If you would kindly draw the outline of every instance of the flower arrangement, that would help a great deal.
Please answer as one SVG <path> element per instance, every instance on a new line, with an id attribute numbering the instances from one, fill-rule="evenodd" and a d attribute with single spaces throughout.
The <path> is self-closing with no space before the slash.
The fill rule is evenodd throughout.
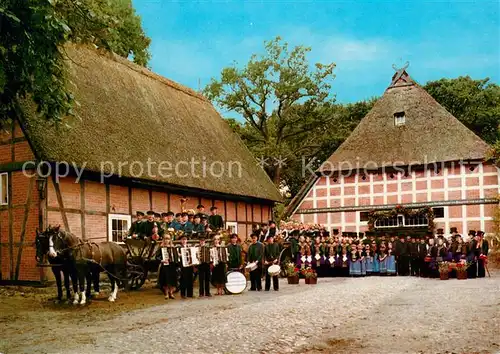
<path id="1" fill-rule="evenodd" d="M 308 267 L 301 270 L 301 274 L 307 279 L 311 279 L 311 278 L 315 279 L 317 278 L 317 274 L 315 270 L 314 270 L 310 267 Z"/>
<path id="2" fill-rule="evenodd" d="M 466 272 L 466 270 L 470 267 L 471 263 L 469 262 L 458 262 L 460 263 L 456 263 L 455 268 L 457 272 Z"/>
<path id="3" fill-rule="evenodd" d="M 438 263 L 438 267 L 439 273 L 448 274 L 450 271 L 452 269 L 450 263 L 446 261 L 442 262 L 440 262 Z"/>
<path id="4" fill-rule="evenodd" d="M 285 267 L 287 277 L 291 277 L 298 276 L 299 274 L 299 269 L 294 263 L 290 262 L 288 262 Z"/>

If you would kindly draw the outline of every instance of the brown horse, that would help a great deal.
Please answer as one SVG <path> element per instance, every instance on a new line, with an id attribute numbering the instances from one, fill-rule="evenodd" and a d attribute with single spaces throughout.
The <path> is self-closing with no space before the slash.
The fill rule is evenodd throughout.
<path id="1" fill-rule="evenodd" d="M 50 228 L 49 234 L 49 255 L 54 256 L 60 255 L 74 264 L 78 273 L 80 289 L 80 304 L 85 304 L 86 300 L 90 293 L 92 274 L 98 277 L 100 272 L 106 272 L 111 283 L 112 291 L 107 300 L 113 302 L 116 300 L 119 283 L 126 279 L 127 267 L 127 259 L 124 249 L 117 244 L 112 242 L 103 242 L 99 243 L 91 242 L 85 242 L 74 235 L 68 232 L 60 230 L 60 226 Z M 86 294 L 82 285 L 85 278 L 87 281 L 87 290 Z"/>

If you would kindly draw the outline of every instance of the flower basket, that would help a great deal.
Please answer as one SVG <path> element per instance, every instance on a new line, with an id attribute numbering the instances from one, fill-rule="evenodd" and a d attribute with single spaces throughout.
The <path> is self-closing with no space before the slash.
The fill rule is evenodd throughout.
<path id="1" fill-rule="evenodd" d="M 305 278 L 305 283 L 308 284 L 317 284 L 317 278 Z"/>
<path id="2" fill-rule="evenodd" d="M 288 276 L 287 279 L 288 280 L 288 284 L 299 284 L 299 275 L 294 275 L 296 276 Z"/>
<path id="3" fill-rule="evenodd" d="M 301 272 L 305 279 L 306 284 L 316 284 L 317 282 L 317 273 L 311 267 L 307 267 L 307 268 L 301 270 Z"/>
<path id="4" fill-rule="evenodd" d="M 288 262 L 285 266 L 285 273 L 287 277 L 292 277 L 299 276 L 299 269 L 294 263 L 290 262 Z"/>
<path id="5" fill-rule="evenodd" d="M 461 280 L 465 280 L 468 279 L 467 273 L 466 271 L 462 271 L 458 272 L 457 270 L 457 279 Z"/>
<path id="6" fill-rule="evenodd" d="M 440 278 L 441 280 L 445 280 L 449 279 L 449 273 L 452 269 L 452 267 L 449 263 L 445 261 L 446 262 L 439 262 L 438 265 L 438 269 L 440 274 Z"/>

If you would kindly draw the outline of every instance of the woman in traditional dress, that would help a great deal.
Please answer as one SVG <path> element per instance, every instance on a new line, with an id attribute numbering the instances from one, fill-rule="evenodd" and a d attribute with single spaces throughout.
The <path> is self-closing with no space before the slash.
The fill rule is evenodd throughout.
<path id="1" fill-rule="evenodd" d="M 300 268 L 304 265 L 305 267 L 305 261 L 306 261 L 305 257 L 306 249 L 305 238 L 302 234 L 299 238 L 298 247 L 298 251 L 296 261 L 297 266 Z"/>
<path id="2" fill-rule="evenodd" d="M 350 253 L 349 275 L 353 277 L 357 277 L 361 275 L 361 262 L 357 248 L 357 247 L 356 243 L 353 243 L 352 246 Z"/>
<path id="3" fill-rule="evenodd" d="M 387 257 L 386 246 L 384 242 L 382 242 L 379 248 L 380 249 L 379 253 L 380 271 L 380 275 L 385 276 L 383 275 L 387 275 Z"/>
<path id="4" fill-rule="evenodd" d="M 364 247 L 365 266 L 366 270 L 366 275 L 369 276 L 372 274 L 373 270 L 373 253 L 371 252 L 371 248 L 369 243 L 367 243 Z"/>
<path id="5" fill-rule="evenodd" d="M 175 299 L 174 295 L 173 295 L 178 285 L 178 281 L 177 270 L 180 260 L 177 250 L 173 245 L 171 238 L 171 236 L 167 234 L 163 239 L 161 247 L 166 247 L 168 250 L 168 260 L 163 260 L 162 253 L 160 249 L 159 257 L 161 261 L 160 271 L 159 278 L 160 286 L 164 293 L 165 299 Z"/>
<path id="6" fill-rule="evenodd" d="M 378 247 L 376 242 L 375 240 L 371 242 L 371 253 L 373 256 L 373 263 L 372 274 L 375 275 L 379 275 L 380 273 L 380 264 Z"/>
<path id="7" fill-rule="evenodd" d="M 358 246 L 357 244 L 357 249 L 360 265 L 360 272 L 361 276 L 366 276 L 366 255 L 362 242 L 359 242 Z"/>
<path id="8" fill-rule="evenodd" d="M 387 273 L 389 275 L 396 275 L 396 265 L 395 256 L 393 250 L 393 246 L 392 242 L 389 242 L 387 248 L 387 259 L 386 257 Z"/>
<path id="9" fill-rule="evenodd" d="M 217 295 L 224 295 L 224 288 L 226 281 L 226 261 L 219 260 L 216 266 L 214 266 L 212 273 L 212 282 L 217 289 Z M 213 243 L 214 247 L 221 247 L 220 236 L 216 235 Z"/>

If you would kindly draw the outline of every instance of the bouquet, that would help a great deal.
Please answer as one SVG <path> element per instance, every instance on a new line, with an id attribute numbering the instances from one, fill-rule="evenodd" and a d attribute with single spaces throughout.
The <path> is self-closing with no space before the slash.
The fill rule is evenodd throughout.
<path id="1" fill-rule="evenodd" d="M 458 264 L 457 262 L 455 268 L 457 272 L 466 272 L 466 271 L 470 265 L 470 263 L 468 262 L 459 262 Z"/>
<path id="2" fill-rule="evenodd" d="M 444 273 L 448 274 L 450 271 L 451 270 L 450 265 L 448 262 L 444 261 L 445 262 L 440 262 L 438 263 L 438 267 L 439 273 Z"/>
<path id="3" fill-rule="evenodd" d="M 307 279 L 313 278 L 317 278 L 317 273 L 311 267 L 307 267 L 301 271 L 302 275 Z"/>
<path id="4" fill-rule="evenodd" d="M 293 277 L 298 275 L 299 273 L 299 268 L 297 268 L 295 264 L 291 262 L 290 262 L 285 265 L 286 272 L 287 277 Z"/>

